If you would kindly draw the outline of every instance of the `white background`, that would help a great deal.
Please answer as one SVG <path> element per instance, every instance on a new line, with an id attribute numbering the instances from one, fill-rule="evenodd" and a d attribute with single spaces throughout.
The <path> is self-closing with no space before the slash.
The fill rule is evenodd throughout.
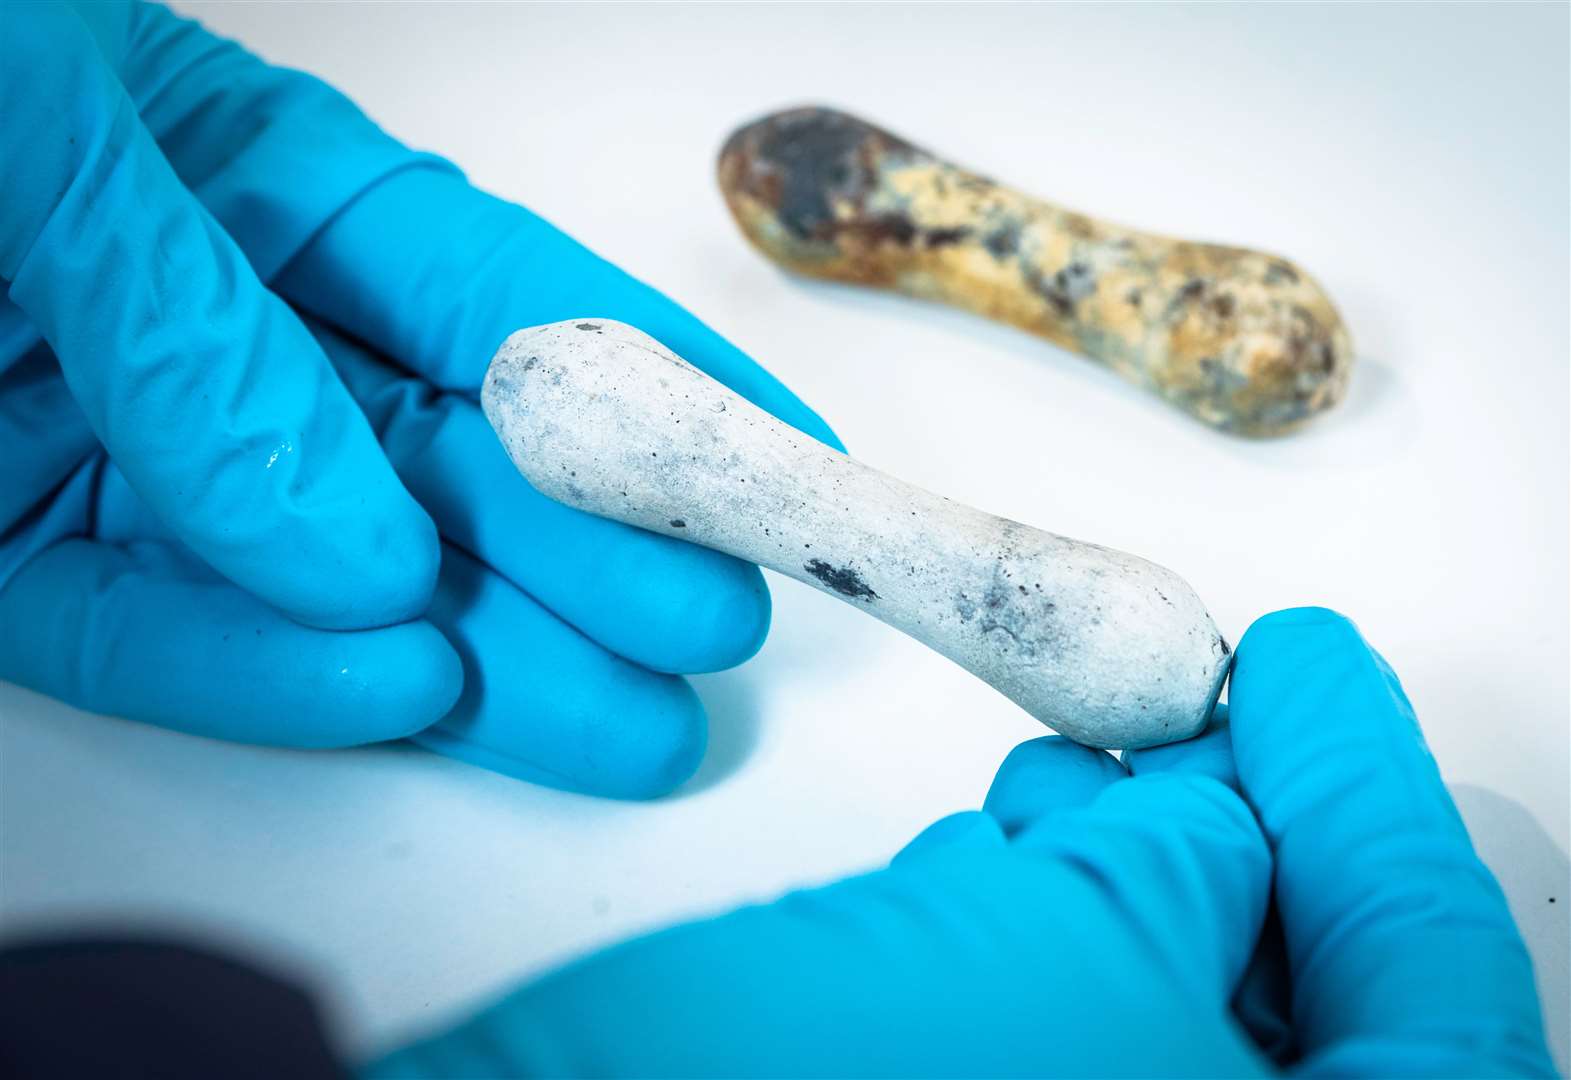
<path id="1" fill-rule="evenodd" d="M 689 305 L 789 382 L 836 426 L 856 456 L 923 486 L 1022 521 L 1141 553 L 1186 575 L 1234 641 L 1256 614 L 1316 602 L 1351 613 L 1404 677 L 1435 752 L 1533 947 L 1560 1067 L 1566 1068 L 1568 867 L 1567 14 L 1566 7 L 709 7 L 183 6 L 218 30 L 338 84 L 400 138 L 451 157 L 481 186 L 526 203 Z M 406 748 L 311 754 L 233 747 L 77 712 L 0 685 L 1 896 L 6 934 L 113 919 L 210 933 L 269 952 L 322 985 L 351 1049 L 372 1050 L 567 957 L 641 929 L 877 864 L 935 816 L 977 804 L 1004 753 L 1041 730 L 1013 706 L 944 660 L 831 599 L 775 577 L 775 632 L 755 662 L 697 682 L 713 716 L 712 756 L 690 787 L 654 805 L 621 804 L 546 791 Z M 1307 266 L 1340 304 L 1361 360 L 1347 403 L 1300 436 L 1262 444 L 1217 435 L 1090 364 L 1018 332 L 896 298 L 788 279 L 742 244 L 712 183 L 713 154 L 731 127 L 771 108 L 808 101 L 842 105 L 989 174 L 1075 208 L 1160 231 L 1277 250 Z"/>

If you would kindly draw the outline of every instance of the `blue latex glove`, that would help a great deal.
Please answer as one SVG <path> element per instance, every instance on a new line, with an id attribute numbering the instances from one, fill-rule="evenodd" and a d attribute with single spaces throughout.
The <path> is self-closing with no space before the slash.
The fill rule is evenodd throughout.
<path id="1" fill-rule="evenodd" d="M 759 404 L 831 444 L 834 435 L 782 385 L 676 304 L 598 258 L 535 215 L 472 189 L 450 165 L 400 146 L 319 80 L 270 66 L 158 6 L 126 3 L 63 5 L 0 2 L 0 272 L 10 300 L 0 307 L 0 676 L 85 707 L 219 737 L 296 746 L 344 745 L 414 734 L 427 746 L 531 780 L 619 796 L 658 795 L 689 775 L 704 751 L 704 711 L 679 673 L 723 669 L 752 655 L 768 629 L 769 598 L 756 567 L 564 508 L 539 496 L 513 471 L 473 399 L 492 351 L 515 328 L 575 316 L 613 317 L 638 325 Z"/>
<path id="2" fill-rule="evenodd" d="M 400 1051 L 365 1070 L 370 1078 L 608 1075 L 1037 1075 L 1232 1076 L 1274 1074 L 1389 1076 L 1551 1075 L 1528 957 L 1496 883 L 1476 857 L 1395 676 L 1345 619 L 1318 608 L 1266 616 L 1239 643 L 1231 690 L 1231 720 L 1199 739 L 1118 759 L 1050 737 L 1021 745 L 1003 765 L 981 810 L 948 817 L 927 830 L 883 871 L 623 944 L 524 987 L 456 1029 Z"/>

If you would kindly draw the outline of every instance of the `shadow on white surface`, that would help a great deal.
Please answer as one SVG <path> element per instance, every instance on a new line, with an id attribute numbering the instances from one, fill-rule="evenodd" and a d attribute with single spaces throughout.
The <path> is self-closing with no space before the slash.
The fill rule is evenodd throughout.
<path id="1" fill-rule="evenodd" d="M 1558 1072 L 1566 1074 L 1571 1056 L 1571 894 L 1571 857 L 1561 850 L 1521 803 L 1497 792 L 1470 784 L 1455 784 L 1448 787 L 1465 821 L 1478 854 L 1498 879 L 1518 926 L 1535 953 L 1535 972 L 1549 1044 Z"/>

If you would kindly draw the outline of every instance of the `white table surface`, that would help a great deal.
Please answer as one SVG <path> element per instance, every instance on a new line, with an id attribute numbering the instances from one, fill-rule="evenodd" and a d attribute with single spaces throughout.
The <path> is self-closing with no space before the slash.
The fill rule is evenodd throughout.
<path id="1" fill-rule="evenodd" d="M 1233 641 L 1263 611 L 1312 601 L 1350 612 L 1403 676 L 1442 767 L 1533 948 L 1558 1061 L 1566 1068 L 1568 952 L 1568 127 L 1566 7 L 733 7 L 183 6 L 268 57 L 335 81 L 396 135 L 458 161 L 478 184 L 528 204 L 692 307 L 793 385 L 834 424 L 858 457 L 921 485 L 1019 520 L 1145 554 L 1187 576 Z M 713 751 L 698 778 L 671 799 L 638 806 L 551 792 L 407 748 L 312 754 L 229 746 L 75 711 L 0 685 L 0 933 L 123 922 L 211 934 L 269 953 L 322 985 L 350 1048 L 371 1050 L 566 958 L 630 933 L 879 863 L 933 817 L 978 803 L 1000 758 L 1041 729 L 1009 703 L 943 659 L 829 598 L 775 577 L 775 631 L 757 660 L 697 683 L 712 715 Z M 1345 406 L 1300 435 L 1264 444 L 1219 436 L 1087 363 L 1015 331 L 901 299 L 788 279 L 743 245 L 713 185 L 713 154 L 733 125 L 776 107 L 807 101 L 839 104 L 1015 185 L 1092 213 L 1172 233 L 1279 250 L 1309 267 L 1338 302 L 1359 346 L 1360 366 Z"/>

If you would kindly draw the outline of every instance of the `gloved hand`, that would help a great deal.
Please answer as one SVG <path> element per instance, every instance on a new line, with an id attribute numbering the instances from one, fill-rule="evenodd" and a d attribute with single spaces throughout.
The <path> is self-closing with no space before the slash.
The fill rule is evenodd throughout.
<path id="1" fill-rule="evenodd" d="M 531 213 L 472 189 L 450 165 L 400 146 L 322 82 L 266 64 L 156 5 L 0 3 L 0 273 L 10 296 L 0 309 L 0 676 L 90 709 L 234 740 L 331 747 L 415 734 L 425 745 L 526 779 L 618 796 L 658 795 L 689 775 L 704 751 L 704 712 L 680 673 L 723 669 L 752 655 L 768 629 L 769 599 L 758 569 L 706 550 L 568 510 L 537 495 L 513 470 L 473 400 L 491 353 L 512 329 L 574 316 L 617 318 L 639 326 L 760 405 L 835 446 L 826 426 L 766 372 L 676 304 L 598 258 Z"/>
<path id="2" fill-rule="evenodd" d="M 604 1075 L 1043 1075 L 1232 1076 L 1273 1074 L 1372 1076 L 1551 1075 L 1528 958 L 1496 883 L 1476 857 L 1395 676 L 1346 619 L 1319 608 L 1265 616 L 1239 643 L 1231 687 L 1231 718 L 1197 740 L 1116 758 L 1049 737 L 1021 745 L 1002 766 L 982 809 L 932 825 L 883 871 L 625 943 L 524 987 L 454 1030 L 401 1050 L 364 1070 L 372 1078 Z"/>

